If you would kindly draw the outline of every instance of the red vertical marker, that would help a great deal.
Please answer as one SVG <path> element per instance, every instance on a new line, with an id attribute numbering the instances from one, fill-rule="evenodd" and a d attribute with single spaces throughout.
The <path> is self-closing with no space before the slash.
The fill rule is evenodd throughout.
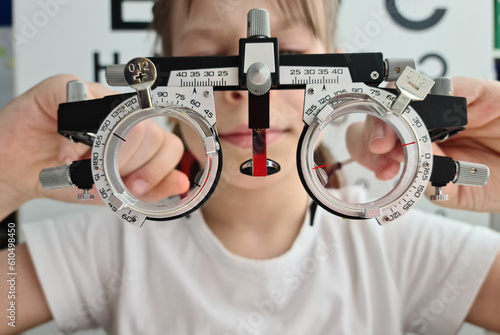
<path id="1" fill-rule="evenodd" d="M 252 168 L 253 166 L 252 175 L 257 178 L 258 176 L 263 177 L 267 176 L 267 165 L 266 142 L 266 129 L 252 129 L 252 141 L 253 147 Z"/>

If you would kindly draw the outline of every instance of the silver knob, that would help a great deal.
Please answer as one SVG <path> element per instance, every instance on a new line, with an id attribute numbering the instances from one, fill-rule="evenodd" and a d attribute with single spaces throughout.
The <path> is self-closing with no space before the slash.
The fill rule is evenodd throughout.
<path id="1" fill-rule="evenodd" d="M 48 190 L 55 189 L 64 188 L 68 187 L 73 186 L 73 182 L 71 181 L 70 174 L 70 165 L 63 165 L 56 167 L 48 168 L 41 171 L 39 177 L 40 183 L 43 188 Z"/>
<path id="2" fill-rule="evenodd" d="M 95 199 L 95 195 L 91 193 L 89 189 L 84 189 L 82 193 L 77 195 L 77 199 L 80 200 L 93 200 Z"/>
<path id="3" fill-rule="evenodd" d="M 430 196 L 430 200 L 433 201 L 446 201 L 448 200 L 448 196 L 447 194 L 443 194 L 442 191 L 441 187 L 435 187 L 435 194 Z"/>
<path id="4" fill-rule="evenodd" d="M 247 28 L 247 38 L 260 37 L 265 37 L 269 38 L 271 34 L 270 33 L 270 23 L 269 14 L 267 10 L 263 9 L 253 9 L 248 13 L 247 20 L 248 23 Z"/>
<path id="5" fill-rule="evenodd" d="M 87 85 L 82 81 L 76 80 L 72 81 L 67 82 L 67 102 L 76 102 L 83 101 L 88 99 Z"/>
<path id="6" fill-rule="evenodd" d="M 256 62 L 251 65 L 248 69 L 247 76 L 247 83 L 248 91 L 255 95 L 260 96 L 266 94 L 270 89 L 272 84 L 271 79 L 271 73 L 269 67 L 265 64 L 261 62 Z"/>
<path id="7" fill-rule="evenodd" d="M 128 86 L 128 84 L 125 78 L 125 68 L 126 66 L 122 64 L 118 65 L 111 65 L 106 68 L 106 80 L 109 86 Z"/>
<path id="8" fill-rule="evenodd" d="M 452 182 L 458 185 L 477 186 L 485 186 L 489 179 L 489 168 L 485 165 L 459 161 L 456 161 L 457 167 L 457 172 L 455 178 Z"/>
<path id="9" fill-rule="evenodd" d="M 437 78 L 436 77 L 434 86 L 432 88 L 430 93 L 439 95 L 452 96 L 452 83 L 451 79 L 447 78 Z"/>
<path id="10" fill-rule="evenodd" d="M 400 76 L 407 66 L 412 67 L 415 71 L 416 67 L 414 59 L 408 59 L 402 58 L 400 59 L 387 59 L 384 61 L 385 65 L 385 76 L 384 80 L 389 82 L 396 81 Z"/>

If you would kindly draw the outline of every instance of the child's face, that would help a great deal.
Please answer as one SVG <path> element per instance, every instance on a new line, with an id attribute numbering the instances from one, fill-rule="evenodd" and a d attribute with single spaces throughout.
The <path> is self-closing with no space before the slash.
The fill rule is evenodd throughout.
<path id="1" fill-rule="evenodd" d="M 291 23 L 281 12 L 276 1 L 262 0 L 247 1 L 239 0 L 194 0 L 188 15 L 185 1 L 176 1 L 172 12 L 172 56 L 237 55 L 239 39 L 246 37 L 247 12 L 254 8 L 265 8 L 270 12 L 271 37 L 278 37 L 281 53 L 325 53 L 326 49 L 323 43 L 314 36 L 304 19 L 298 18 Z M 267 148 L 268 158 L 273 159 L 281 165 L 281 172 L 273 176 L 265 178 L 249 178 L 239 173 L 240 164 L 251 158 L 251 139 L 248 127 L 248 92 L 238 91 L 216 92 L 215 101 L 217 121 L 216 125 L 220 138 L 224 159 L 223 168 L 232 185 L 247 188 L 253 188 L 265 185 L 264 180 L 285 180 L 296 173 L 295 155 L 299 137 L 303 127 L 302 118 L 302 110 L 304 95 L 303 90 L 299 91 L 283 90 L 279 91 L 271 91 L 271 123 L 267 135 Z M 204 152 L 198 143 L 189 140 L 197 135 L 189 128 L 180 126 L 187 145 L 196 157 L 201 160 Z"/>

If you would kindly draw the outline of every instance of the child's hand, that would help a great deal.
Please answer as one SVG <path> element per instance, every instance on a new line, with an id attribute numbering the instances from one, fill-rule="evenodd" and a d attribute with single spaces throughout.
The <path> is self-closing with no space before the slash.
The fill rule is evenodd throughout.
<path id="1" fill-rule="evenodd" d="M 122 179 L 129 190 L 140 200 L 146 202 L 155 202 L 171 196 L 183 193 L 189 190 L 189 181 L 187 176 L 175 168 L 178 163 L 181 159 L 184 150 L 182 141 L 174 134 L 162 128 L 152 119 L 148 119 L 136 125 L 132 129 L 127 135 L 127 141 L 121 145 L 120 152 L 118 156 L 118 165 Z"/>
<path id="2" fill-rule="evenodd" d="M 439 205 L 466 210 L 500 212 L 500 136 L 500 83 L 493 81 L 471 78 L 453 78 L 454 95 L 467 98 L 468 108 L 468 123 L 466 130 L 454 136 L 443 142 L 433 143 L 433 154 L 451 157 L 455 160 L 484 164 L 490 168 L 490 178 L 486 186 L 482 187 L 460 186 L 450 183 L 443 189 L 444 193 L 449 195 L 449 201 L 438 202 Z M 347 133 L 347 146 L 353 158 L 363 165 L 376 173 L 377 178 L 384 180 L 394 177 L 399 170 L 400 163 L 404 160 L 401 144 L 393 130 L 378 119 L 370 117 L 363 123 L 358 123 L 351 125 Z M 428 195 L 434 191 L 429 186 L 427 190 Z"/>
<path id="3" fill-rule="evenodd" d="M 39 174 L 42 169 L 71 163 L 73 161 L 90 157 L 91 148 L 81 143 L 76 144 L 57 133 L 57 110 L 60 103 L 66 102 L 66 82 L 79 79 L 70 75 L 60 75 L 45 80 L 12 101 L 0 111 L 0 155 L 1 159 L 0 170 L 0 216 L 5 216 L 30 199 L 44 197 L 76 203 L 77 194 L 83 192 L 75 187 L 57 190 L 44 190 L 39 183 Z M 190 186 L 187 177 L 181 173 L 173 170 L 183 153 L 182 143 L 176 136 L 164 130 L 152 121 L 143 123 L 141 127 L 135 127 L 129 135 L 139 139 L 131 144 L 128 152 L 134 155 L 121 159 L 120 171 L 126 176 L 125 182 L 131 191 L 142 195 L 144 199 L 157 200 L 169 195 L 182 193 Z M 88 83 L 88 99 L 100 98 L 114 93 L 101 84 Z M 100 203 L 99 199 L 85 203 Z M 164 160 L 167 155 L 170 159 Z"/>

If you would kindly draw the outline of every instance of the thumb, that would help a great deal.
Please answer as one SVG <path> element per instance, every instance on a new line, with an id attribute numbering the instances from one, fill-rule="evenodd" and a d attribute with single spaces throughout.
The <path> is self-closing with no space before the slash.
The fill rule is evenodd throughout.
<path id="1" fill-rule="evenodd" d="M 397 145 L 399 142 L 397 136 L 390 126 L 384 122 L 374 117 L 368 116 L 366 120 L 354 123 L 348 127 L 346 134 L 346 142 L 347 148 L 352 158 L 357 162 L 366 168 L 374 172 L 377 179 L 382 180 L 387 180 L 392 178 L 399 172 L 400 166 L 400 162 L 404 160 L 404 156 L 402 152 L 401 147 Z"/>

